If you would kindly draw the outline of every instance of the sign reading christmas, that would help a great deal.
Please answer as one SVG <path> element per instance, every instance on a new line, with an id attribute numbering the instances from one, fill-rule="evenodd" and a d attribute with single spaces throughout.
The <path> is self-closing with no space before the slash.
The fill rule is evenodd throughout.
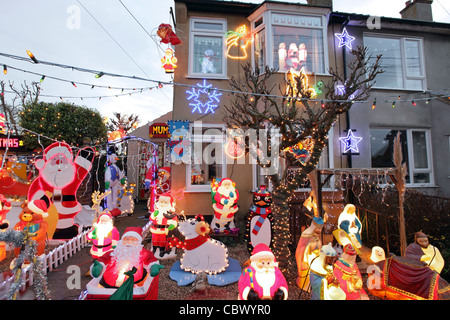
<path id="1" fill-rule="evenodd" d="M 25 150 L 24 144 L 23 140 L 21 136 L 14 136 L 12 135 L 8 137 L 4 135 L 0 135 L 0 149 L 4 150 L 4 149 L 8 148 L 10 150 Z"/>

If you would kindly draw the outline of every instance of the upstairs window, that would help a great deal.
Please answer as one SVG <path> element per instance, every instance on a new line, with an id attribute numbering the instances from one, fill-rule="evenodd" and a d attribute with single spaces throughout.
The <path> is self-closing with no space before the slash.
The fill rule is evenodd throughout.
<path id="1" fill-rule="evenodd" d="M 378 75 L 375 82 L 374 88 L 393 89 L 420 90 L 425 90 L 425 75 L 423 53 L 423 45 L 422 40 L 417 38 L 395 37 L 390 37 L 374 35 L 364 35 L 364 44 L 368 49 L 368 55 L 372 54 L 371 60 L 374 61 L 377 55 L 382 54 L 381 66 L 384 71 L 384 73 Z"/>
<path id="2" fill-rule="evenodd" d="M 270 12 L 265 15 L 266 23 L 260 18 L 253 22 L 254 46 L 254 54 L 255 62 L 263 73 L 265 65 L 277 69 L 281 72 L 285 72 L 293 69 L 297 71 L 303 68 L 305 72 L 322 74 L 326 73 L 327 68 L 326 51 L 326 24 L 323 16 L 295 15 Z"/>
<path id="3" fill-rule="evenodd" d="M 226 77 L 226 61 L 225 48 L 226 20 L 222 19 L 213 19 L 191 18 L 190 23 L 190 51 L 189 76 L 207 78 L 222 78 Z"/>

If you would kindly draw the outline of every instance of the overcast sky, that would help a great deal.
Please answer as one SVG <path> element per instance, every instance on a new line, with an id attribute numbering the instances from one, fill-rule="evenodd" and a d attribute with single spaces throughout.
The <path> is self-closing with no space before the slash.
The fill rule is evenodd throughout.
<path id="1" fill-rule="evenodd" d="M 167 45 L 161 44 L 155 30 L 162 23 L 172 23 L 169 9 L 174 6 L 174 2 L 165 0 L 16 0 L 12 1 L 2 0 L 2 16 L 0 20 L 0 52 L 24 57 L 28 49 L 40 60 L 112 73 L 145 78 L 157 81 L 167 82 L 171 81 L 171 76 L 164 73 L 160 64 L 160 60 Z M 105 76 L 96 80 L 93 74 L 15 60 L 0 56 L 0 65 L 5 64 L 40 74 L 34 75 L 9 69 L 7 75 L 1 73 L 0 79 L 6 82 L 13 81 L 15 86 L 40 80 L 40 75 L 52 76 L 71 81 L 88 83 L 95 86 L 76 85 L 47 78 L 42 82 L 41 101 L 58 102 L 60 96 L 65 101 L 98 109 L 103 116 L 112 117 L 113 112 L 131 113 L 138 114 L 143 125 L 171 110 L 173 102 L 172 87 L 168 85 L 150 90 L 148 88 L 157 86 L 157 82 L 143 81 Z M 334 11 L 357 13 L 400 18 L 399 11 L 405 7 L 405 0 L 334 0 Z M 450 4 L 448 0 L 435 0 L 432 6 L 434 21 L 450 23 Z M 134 91 L 94 87 L 98 86 L 143 89 L 142 94 L 139 89 Z M 13 99 L 13 94 L 6 94 L 6 101 Z M 142 24 L 142 28 L 127 10 Z M 241 1 L 257 3 L 262 1 Z M 123 93 L 133 93 L 122 96 Z M 93 98 L 98 96 L 103 99 Z"/>

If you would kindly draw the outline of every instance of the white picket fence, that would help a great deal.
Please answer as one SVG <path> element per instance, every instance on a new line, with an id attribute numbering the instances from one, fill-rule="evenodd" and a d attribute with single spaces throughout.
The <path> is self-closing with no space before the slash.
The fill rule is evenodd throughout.
<path id="1" fill-rule="evenodd" d="M 87 230 L 82 233 L 60 245 L 47 254 L 40 256 L 39 259 L 43 259 L 44 270 L 45 274 L 55 269 L 65 261 L 85 247 L 88 242 L 86 236 L 91 230 Z M 27 288 L 33 284 L 33 273 L 32 269 L 29 265 L 22 270 L 21 276 L 24 281 L 20 291 L 24 292 Z M 8 295 L 11 285 L 15 277 L 11 277 L 0 283 L 0 300 L 5 300 Z M 142 229 L 143 238 L 149 232 L 151 224 L 149 221 Z"/>

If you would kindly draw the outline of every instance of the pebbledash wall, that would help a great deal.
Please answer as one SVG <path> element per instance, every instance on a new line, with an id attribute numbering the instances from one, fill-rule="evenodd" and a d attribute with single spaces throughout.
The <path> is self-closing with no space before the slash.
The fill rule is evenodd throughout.
<path id="1" fill-rule="evenodd" d="M 191 136 L 192 140 L 208 143 L 215 141 L 224 144 L 225 126 L 223 119 L 223 105 L 229 105 L 231 94 L 222 92 L 218 106 L 213 113 L 202 114 L 194 112 L 186 92 L 196 85 L 211 85 L 212 88 L 230 89 L 228 81 L 232 76 L 242 80 L 242 66 L 249 62 L 278 68 L 273 36 L 280 30 L 291 28 L 315 38 L 315 50 L 310 53 L 316 64 L 308 74 L 310 85 L 329 79 L 328 71 L 330 67 L 343 69 L 352 59 L 349 48 L 339 46 L 339 41 L 335 35 L 342 33 L 344 27 L 353 38 L 352 47 L 370 44 L 370 52 L 375 54 L 384 53 L 383 68 L 387 70 L 384 79 L 380 78 L 366 102 L 355 104 L 348 115 L 342 115 L 329 134 L 329 145 L 319 164 L 319 168 L 374 168 L 375 157 L 379 164 L 389 158 L 390 148 L 389 136 L 398 129 L 405 139 L 404 146 L 410 172 L 408 187 L 450 195 L 449 108 L 450 79 L 448 75 L 450 70 L 450 24 L 430 22 L 430 13 L 424 15 L 414 7 L 419 2 L 422 10 L 431 10 L 430 0 L 417 0 L 409 3 L 402 14 L 409 19 L 400 18 L 373 17 L 357 14 L 332 12 L 332 0 L 311 0 L 304 4 L 270 1 L 253 4 L 230 1 L 198 0 L 175 0 L 175 31 L 182 43 L 174 47 L 178 63 L 174 76 L 174 82 L 181 85 L 174 85 L 172 120 L 189 120 L 192 128 L 196 123 L 206 129 L 222 130 L 223 134 Z M 213 215 L 209 180 L 215 173 L 218 178 L 228 177 L 235 181 L 240 194 L 238 215 L 245 215 L 251 203 L 252 191 L 265 182 L 256 165 L 252 165 L 247 157 L 244 164 L 233 164 L 223 150 L 217 157 L 229 163 L 222 166 L 205 166 L 197 168 L 188 164 L 171 164 L 171 189 L 185 188 L 185 197 L 176 205 L 188 215 L 202 214 Z M 255 41 L 247 47 L 247 57 L 243 59 L 226 58 L 226 31 L 235 31 L 243 25 L 259 38 L 258 46 Z M 358 154 L 347 157 L 338 138 L 347 134 L 348 127 L 362 138 Z M 199 65 L 199 60 L 210 53 L 198 51 L 207 48 L 208 40 L 215 49 L 216 73 L 210 73 Z M 191 181 L 191 171 L 203 170 L 202 181 Z M 284 84 L 286 74 L 280 71 L 272 81 Z M 385 50 L 390 41 L 397 47 L 392 51 Z M 389 85 L 390 81 L 403 82 L 401 86 Z M 376 108 L 372 108 L 372 100 L 377 99 Z M 377 40 L 381 46 L 372 45 Z M 409 65 L 412 60 L 416 66 Z"/>

